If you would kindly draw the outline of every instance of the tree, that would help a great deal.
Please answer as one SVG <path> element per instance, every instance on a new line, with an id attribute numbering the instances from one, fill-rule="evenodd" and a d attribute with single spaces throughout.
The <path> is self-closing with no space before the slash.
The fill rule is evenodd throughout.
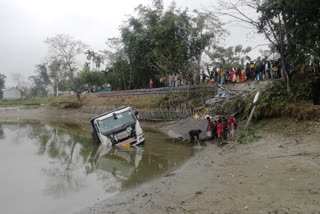
<path id="1" fill-rule="evenodd" d="M 33 82 L 34 86 L 32 88 L 31 92 L 32 96 L 43 97 L 43 96 L 47 96 L 47 89 L 48 87 L 51 83 L 48 73 L 46 64 L 44 63 L 42 64 L 40 64 L 36 65 L 36 71 L 37 75 L 35 76 L 30 76 L 29 79 Z"/>
<path id="2" fill-rule="evenodd" d="M 3 94 L 2 90 L 5 88 L 5 84 L 6 76 L 2 74 L 0 74 L 0 98 L 2 99 Z"/>
<path id="3" fill-rule="evenodd" d="M 87 59 L 90 66 L 90 61 L 92 61 L 95 66 L 95 70 L 98 71 L 100 70 L 101 64 L 105 63 L 104 62 L 104 57 L 102 55 L 90 50 L 88 50 L 84 53 L 87 55 Z"/>
<path id="4" fill-rule="evenodd" d="M 121 74 L 130 74 L 122 78 L 129 79 L 122 82 L 129 82 L 129 88 L 135 87 L 147 87 L 150 78 L 156 81 L 160 76 L 175 73 L 185 74 L 189 70 L 189 66 L 193 64 L 197 64 L 199 69 L 197 71 L 199 72 L 202 60 L 202 56 L 207 48 L 214 42 L 218 40 L 223 34 L 222 25 L 213 13 L 196 11 L 190 12 L 186 9 L 177 9 L 174 3 L 166 10 L 163 9 L 163 4 L 161 0 L 154 0 L 152 6 L 145 6 L 141 5 L 136 8 L 137 16 L 131 16 L 121 28 L 121 41 L 123 45 L 124 54 L 121 58 L 117 58 L 121 63 L 114 64 L 128 70 L 121 70 Z"/>
<path id="5" fill-rule="evenodd" d="M 1 92 L 5 87 L 5 84 L 6 76 L 2 74 L 0 74 L 0 88 Z"/>
<path id="6" fill-rule="evenodd" d="M 13 73 L 12 72 L 11 77 L 13 81 L 16 85 L 18 87 L 22 84 L 23 80 L 23 75 L 20 73 Z"/>
<path id="7" fill-rule="evenodd" d="M 221 15 L 230 17 L 234 21 L 244 23 L 252 26 L 265 36 L 280 55 L 281 65 L 281 70 L 285 79 L 288 91 L 290 91 L 290 83 L 291 79 L 298 67 L 302 64 L 308 64 L 310 55 L 319 58 L 319 40 L 320 24 L 319 26 L 320 15 L 319 10 L 320 4 L 318 0 L 264 0 L 260 1 L 254 0 L 246 0 L 232 1 L 219 0 L 219 7 L 214 7 L 214 11 Z M 251 13 L 252 11 L 256 11 L 256 13 Z"/>
<path id="8" fill-rule="evenodd" d="M 63 80 L 65 75 L 64 72 L 64 67 L 63 69 L 64 62 L 60 60 L 56 59 L 52 60 L 54 61 L 51 61 L 48 67 L 49 69 L 49 77 L 53 79 L 53 89 L 55 92 L 56 96 L 60 95 L 59 94 L 59 83 Z"/>
<path id="9" fill-rule="evenodd" d="M 208 55 L 211 60 L 211 64 L 214 68 L 229 69 L 237 67 L 242 67 L 242 69 L 245 65 L 244 64 L 245 62 L 248 58 L 247 53 L 251 51 L 251 47 L 248 47 L 244 49 L 241 45 L 238 45 L 234 47 L 232 46 L 225 48 L 221 46 L 215 45 L 213 45 L 211 50 L 207 52 Z"/>
<path id="10" fill-rule="evenodd" d="M 77 57 L 82 54 L 83 54 L 88 45 L 84 44 L 81 40 L 74 40 L 71 36 L 64 34 L 57 34 L 56 36 L 50 37 L 45 40 L 45 43 L 48 44 L 49 52 L 49 57 L 52 61 L 56 60 L 61 62 L 66 70 L 66 76 L 69 80 L 71 82 L 71 86 L 72 90 L 76 90 L 74 80 L 75 82 L 75 75 L 77 71 Z"/>
<path id="11" fill-rule="evenodd" d="M 104 73 L 105 72 L 98 72 L 84 71 L 80 73 L 79 77 L 82 84 L 87 84 L 89 88 L 90 87 L 94 86 L 98 86 L 102 87 L 105 83 L 106 85 L 106 77 Z"/>
<path id="12" fill-rule="evenodd" d="M 202 57 L 205 52 L 206 48 L 208 48 L 212 45 L 217 45 L 220 39 L 223 38 L 226 32 L 223 28 L 223 24 L 220 21 L 216 16 L 216 15 L 209 11 L 207 12 L 201 12 L 197 10 L 194 10 L 195 15 L 192 19 L 192 29 L 191 50 L 191 54 L 194 59 L 198 67 L 199 73 L 201 67 Z"/>

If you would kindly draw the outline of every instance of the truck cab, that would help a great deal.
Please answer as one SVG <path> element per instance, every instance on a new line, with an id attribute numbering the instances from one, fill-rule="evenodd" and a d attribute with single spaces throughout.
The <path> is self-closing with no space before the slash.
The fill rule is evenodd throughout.
<path id="1" fill-rule="evenodd" d="M 91 119 L 91 125 L 93 129 L 93 133 L 94 135 L 100 143 L 106 145 L 111 146 L 113 145 L 125 147 L 129 147 L 132 145 L 139 145 L 143 144 L 145 140 L 142 129 L 139 122 L 137 113 L 133 112 L 132 107 L 122 107 L 105 113 Z"/>

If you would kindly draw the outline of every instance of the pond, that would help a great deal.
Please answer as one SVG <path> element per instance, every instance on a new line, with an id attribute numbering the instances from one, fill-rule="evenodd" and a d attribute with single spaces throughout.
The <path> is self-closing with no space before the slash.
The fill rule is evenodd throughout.
<path id="1" fill-rule="evenodd" d="M 21 214 L 34 214 L 73 213 L 120 192 L 162 175 L 182 164 L 186 160 L 193 154 L 193 149 L 187 146 L 171 143 L 165 135 L 149 128 L 145 129 L 146 142 L 144 146 L 130 149 L 112 148 L 95 145 L 90 136 L 90 127 L 86 125 L 79 125 L 59 123 L 49 123 L 32 122 L 28 123 L 0 123 L 0 167 L 1 171 L 0 182 L 0 213 Z"/>

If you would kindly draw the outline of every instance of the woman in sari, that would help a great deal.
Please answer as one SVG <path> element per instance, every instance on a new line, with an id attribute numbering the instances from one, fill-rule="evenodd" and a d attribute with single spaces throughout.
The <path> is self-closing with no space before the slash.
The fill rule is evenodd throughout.
<path id="1" fill-rule="evenodd" d="M 225 72 L 226 74 L 225 70 L 222 70 L 220 74 L 221 80 L 221 84 L 222 86 L 225 82 Z"/>
<path id="2" fill-rule="evenodd" d="M 233 75 L 234 73 L 232 69 L 231 68 L 229 73 L 230 75 L 230 83 L 234 82 L 233 81 Z"/>
<path id="3" fill-rule="evenodd" d="M 241 82 L 243 83 L 245 80 L 246 75 L 246 71 L 244 70 L 242 70 L 241 77 Z"/>
<path id="4" fill-rule="evenodd" d="M 241 80 L 240 75 L 241 77 L 241 71 L 239 67 L 237 70 L 236 68 L 236 75 L 237 77 L 236 82 L 239 83 L 240 83 L 240 78 Z"/>

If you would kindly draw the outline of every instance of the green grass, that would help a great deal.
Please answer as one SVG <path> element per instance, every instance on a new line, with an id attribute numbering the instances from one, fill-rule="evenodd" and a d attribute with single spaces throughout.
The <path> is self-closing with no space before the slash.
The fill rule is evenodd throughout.
<path id="1" fill-rule="evenodd" d="M 156 107 L 160 105 L 166 98 L 166 96 L 133 96 L 131 97 L 127 97 L 123 98 L 113 97 L 109 98 L 104 101 L 104 105 L 108 106 L 111 105 L 119 105 L 119 104 L 132 106 L 139 107 Z"/>
<path id="2" fill-rule="evenodd" d="M 65 104 L 75 102 L 77 102 L 76 97 L 73 95 L 67 95 L 63 96 L 55 97 L 51 97 L 35 98 L 22 100 L 14 101 L 0 101 L 0 105 L 34 105 L 49 104 L 54 105 Z"/>
<path id="3" fill-rule="evenodd" d="M 74 103 L 78 103 L 78 101 L 75 95 L 65 95 L 63 96 L 53 97 L 49 98 L 49 100 L 48 104 L 54 105 L 67 104 Z"/>
<path id="4" fill-rule="evenodd" d="M 239 133 L 239 137 L 238 142 L 241 144 L 246 144 L 258 141 L 260 138 L 261 140 L 261 136 L 257 134 L 256 128 L 254 124 L 250 126 L 247 132 L 244 131 L 246 130 L 241 130 Z"/>
<path id="5" fill-rule="evenodd" d="M 292 117 L 303 120 L 304 119 L 311 119 L 319 117 L 320 110 L 315 108 L 312 104 L 310 100 L 311 96 L 311 85 L 308 81 L 304 80 L 293 83 L 292 87 L 291 92 L 287 92 L 286 87 L 283 81 L 277 80 L 273 80 L 268 86 L 261 94 L 254 113 L 254 119 L 259 120 L 267 118 L 286 117 Z M 247 110 L 246 114 L 249 115 L 251 109 L 249 105 L 246 109 Z"/>
<path id="6" fill-rule="evenodd" d="M 0 101 L 0 105 L 36 105 L 45 104 L 49 103 L 51 98 L 38 98 L 36 99 L 30 99 L 15 101 Z"/>

